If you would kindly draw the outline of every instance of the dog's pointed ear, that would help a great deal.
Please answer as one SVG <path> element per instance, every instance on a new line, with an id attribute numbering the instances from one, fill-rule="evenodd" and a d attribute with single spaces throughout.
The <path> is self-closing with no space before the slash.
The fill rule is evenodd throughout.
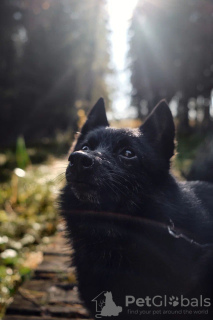
<path id="1" fill-rule="evenodd" d="M 140 128 L 142 132 L 148 140 L 153 146 L 155 148 L 159 151 L 166 160 L 168 160 L 174 155 L 175 141 L 174 143 L 175 133 L 175 128 L 173 118 L 169 107 L 166 101 L 162 99 L 158 104 L 153 110 L 145 122 Z"/>
<path id="2" fill-rule="evenodd" d="M 102 98 L 100 98 L 93 107 L 89 113 L 86 121 L 81 130 L 81 132 L 83 135 L 95 128 L 101 126 L 105 126 L 103 127 L 109 126 L 109 125 L 106 114 L 104 99 Z"/>

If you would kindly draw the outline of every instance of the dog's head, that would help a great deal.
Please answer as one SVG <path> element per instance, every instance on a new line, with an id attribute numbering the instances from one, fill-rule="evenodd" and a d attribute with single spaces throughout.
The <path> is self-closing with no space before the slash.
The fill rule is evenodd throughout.
<path id="1" fill-rule="evenodd" d="M 143 125 L 136 129 L 118 129 L 109 127 L 106 115 L 104 102 L 101 97 L 92 109 L 69 156 L 69 164 L 66 171 L 67 182 L 70 186 L 72 191 L 79 200 L 83 202 L 102 204 L 114 208 L 121 202 L 130 204 L 134 202 L 135 196 L 142 195 L 148 192 L 154 191 L 155 186 L 160 184 L 168 173 L 170 164 L 170 159 L 174 153 L 174 138 L 175 132 L 173 119 L 169 107 L 165 101 L 161 101 L 154 109 Z"/>

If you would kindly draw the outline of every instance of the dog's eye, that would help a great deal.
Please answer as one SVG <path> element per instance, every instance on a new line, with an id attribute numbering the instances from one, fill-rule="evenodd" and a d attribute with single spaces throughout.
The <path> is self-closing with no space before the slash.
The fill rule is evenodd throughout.
<path id="1" fill-rule="evenodd" d="M 132 150 L 128 149 L 124 149 L 121 153 L 122 156 L 127 158 L 131 158 L 135 157 L 135 154 Z"/>
<path id="2" fill-rule="evenodd" d="M 90 150 L 88 146 L 89 145 L 85 145 L 81 148 L 83 151 L 87 151 Z"/>

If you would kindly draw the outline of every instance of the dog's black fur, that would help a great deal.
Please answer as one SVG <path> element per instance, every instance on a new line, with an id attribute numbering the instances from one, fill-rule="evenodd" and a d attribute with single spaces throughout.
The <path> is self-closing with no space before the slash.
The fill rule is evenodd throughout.
<path id="1" fill-rule="evenodd" d="M 65 219 L 69 237 L 74 249 L 73 263 L 76 267 L 80 294 L 92 316 L 96 315 L 95 304 L 91 300 L 103 291 L 111 291 L 116 304 L 124 307 L 122 312 L 116 319 L 134 319 L 138 317 L 127 314 L 127 310 L 124 306 L 125 295 L 133 295 L 137 298 L 142 297 L 160 295 L 178 295 L 182 294 L 188 297 L 197 297 L 201 295 L 212 298 L 213 291 L 213 184 L 202 182 L 177 182 L 170 172 L 170 160 L 174 153 L 175 128 L 170 110 L 165 101 L 161 101 L 155 108 L 144 124 L 139 129 L 120 129 L 110 128 L 106 116 L 103 99 L 100 99 L 91 111 L 71 152 L 66 173 L 67 182 L 61 194 L 61 212 Z"/>

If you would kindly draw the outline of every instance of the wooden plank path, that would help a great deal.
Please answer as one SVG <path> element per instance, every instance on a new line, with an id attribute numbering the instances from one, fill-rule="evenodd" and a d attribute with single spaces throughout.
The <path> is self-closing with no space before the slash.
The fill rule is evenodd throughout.
<path id="1" fill-rule="evenodd" d="M 90 319 L 78 296 L 78 290 L 74 273 L 74 269 L 69 267 L 71 250 L 67 248 L 61 233 L 54 237 L 54 241 L 44 250 L 44 258 L 42 262 L 36 269 L 32 278 L 24 282 L 15 295 L 14 300 L 8 308 L 5 316 L 2 320 L 39 320 L 43 319 L 47 320 Z"/>

